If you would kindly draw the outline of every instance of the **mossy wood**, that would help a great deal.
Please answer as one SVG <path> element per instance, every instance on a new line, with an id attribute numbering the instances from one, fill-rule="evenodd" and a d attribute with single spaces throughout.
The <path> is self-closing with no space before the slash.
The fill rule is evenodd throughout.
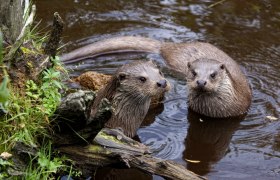
<path id="1" fill-rule="evenodd" d="M 99 106 L 97 115 L 92 123 L 87 125 L 85 124 L 85 120 L 89 108 L 95 97 L 95 93 L 91 91 L 84 91 L 80 90 L 76 92 L 69 94 L 63 100 L 57 112 L 59 115 L 57 119 L 61 127 L 63 127 L 63 123 L 73 126 L 71 127 L 68 132 L 62 128 L 54 135 L 54 141 L 58 150 L 73 160 L 85 174 L 94 172 L 96 168 L 111 165 L 117 163 L 125 164 L 127 167 L 136 168 L 149 173 L 156 174 L 173 179 L 205 179 L 189 171 L 183 166 L 171 161 L 158 159 L 151 156 L 151 153 L 148 147 L 126 136 L 119 129 L 111 129 L 105 128 L 101 129 L 110 117 L 110 114 L 113 110 L 110 103 L 105 98 Z M 71 133 L 71 129 L 76 131 Z M 80 126 L 84 123 L 84 127 Z M 86 140 L 87 144 L 84 143 Z"/>
<path id="2" fill-rule="evenodd" d="M 150 154 L 149 148 L 144 145 L 125 136 L 121 131 L 115 129 L 111 129 L 103 128 L 97 135 L 94 139 L 92 144 L 85 146 L 70 146 L 60 147 L 59 150 L 75 161 L 76 164 L 82 169 L 86 169 L 91 172 L 90 168 L 93 168 L 97 166 L 104 166 L 113 164 L 118 163 L 124 163 L 127 167 L 131 168 L 135 168 L 145 172 L 159 175 L 165 177 L 173 179 L 184 180 L 200 180 L 204 178 L 189 171 L 183 166 L 174 162 L 167 160 L 163 160 L 156 158 L 152 157 Z"/>

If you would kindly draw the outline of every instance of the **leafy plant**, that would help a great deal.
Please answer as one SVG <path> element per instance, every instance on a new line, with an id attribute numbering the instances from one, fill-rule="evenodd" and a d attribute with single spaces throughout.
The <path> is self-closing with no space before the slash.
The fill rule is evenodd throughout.
<path id="1" fill-rule="evenodd" d="M 34 147 L 39 150 L 36 156 L 32 158 L 26 172 L 25 179 L 55 179 L 55 173 L 66 171 L 69 176 L 79 176 L 80 172 L 73 170 L 70 160 L 57 154 L 53 150 L 51 141 L 49 137 L 50 131 L 50 119 L 56 110 L 61 98 L 61 94 L 60 91 L 65 88 L 62 82 L 66 75 L 66 71 L 61 64 L 58 57 L 49 59 L 52 63 L 52 67 L 44 70 L 36 81 L 30 80 L 26 80 L 25 86 L 24 90 L 19 92 L 17 88 L 10 85 L 8 76 L 7 69 L 3 62 L 2 35 L 0 31 L 0 71 L 2 70 L 3 74 L 1 78 L 3 79 L 0 85 L 0 105 L 5 106 L 8 113 L 4 116 L 0 116 L 0 152 L 9 152 L 15 143 L 19 141 L 24 143 L 29 146 Z M 42 54 L 42 45 L 45 41 L 47 37 L 46 35 L 42 36 L 37 30 L 38 24 L 32 29 L 27 31 L 24 38 L 26 40 L 22 43 L 26 45 L 20 47 L 22 53 L 27 54 L 26 58 L 36 58 L 38 54 Z M 3 161 L 0 157 L 0 179 L 7 178 L 11 178 L 7 172 L 7 168 L 13 165 L 7 161 Z M 46 140 L 41 143 L 40 139 Z"/>
<path id="2" fill-rule="evenodd" d="M 46 115 L 51 116 L 55 112 L 56 108 L 59 103 L 61 98 L 61 93 L 60 95 L 59 90 L 63 88 L 63 86 L 61 82 L 61 76 L 59 71 L 55 71 L 52 67 L 52 69 L 48 69 L 43 72 L 42 82 L 40 86 L 37 85 L 34 81 L 30 80 L 27 81 L 26 86 L 26 95 L 30 97 L 32 100 L 37 102 L 37 103 L 42 106 L 38 106 L 39 110 L 43 110 L 44 111 Z"/>
<path id="3" fill-rule="evenodd" d="M 72 171 L 72 166 L 64 165 L 69 161 L 68 159 L 64 157 L 54 156 L 52 146 L 50 141 L 49 141 L 44 145 L 46 146 L 42 146 L 36 157 L 31 161 L 27 170 L 26 176 L 25 179 L 31 179 L 29 180 L 38 179 L 55 179 L 54 175 L 60 172 L 60 171 L 67 172 L 72 176 L 78 177 L 81 174 L 77 171 Z"/>
<path id="4" fill-rule="evenodd" d="M 4 76 L 2 81 L 0 85 L 0 110 L 2 113 L 0 111 L 0 115 L 3 113 L 6 113 L 6 111 L 5 109 L 7 105 L 10 94 L 8 87 L 9 78 L 8 78 L 7 74 L 3 61 L 3 50 L 2 46 L 3 40 L 2 33 L 0 30 L 0 65 L 2 68 L 3 73 L 4 71 Z"/>
<path id="5" fill-rule="evenodd" d="M 12 166 L 12 164 L 8 161 L 6 161 L 0 158 L 0 179 L 4 179 L 8 177 L 7 170 L 7 168 Z"/>

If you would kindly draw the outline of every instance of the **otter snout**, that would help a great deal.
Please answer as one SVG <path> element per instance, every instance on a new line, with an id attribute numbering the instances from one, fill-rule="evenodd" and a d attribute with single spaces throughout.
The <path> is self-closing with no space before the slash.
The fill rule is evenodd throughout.
<path id="1" fill-rule="evenodd" d="M 204 88 L 206 86 L 207 82 L 208 81 L 202 80 L 197 80 L 196 83 L 197 83 L 197 87 L 200 88 Z"/>
<path id="2" fill-rule="evenodd" d="M 164 78 L 164 80 L 159 80 L 161 81 L 157 82 L 157 86 L 159 87 L 166 88 L 167 84 L 167 82 Z"/>

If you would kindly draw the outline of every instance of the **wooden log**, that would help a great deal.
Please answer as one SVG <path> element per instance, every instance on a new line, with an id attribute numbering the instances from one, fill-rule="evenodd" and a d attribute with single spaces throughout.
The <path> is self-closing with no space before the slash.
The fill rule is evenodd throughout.
<path id="1" fill-rule="evenodd" d="M 87 113 L 91 107 L 91 105 L 96 96 L 95 92 L 91 91 L 85 91 L 79 90 L 79 91 L 69 94 L 64 98 L 62 99 L 61 103 L 56 112 L 56 121 L 54 121 L 54 128 L 55 132 L 53 139 L 55 145 L 57 146 L 73 144 L 82 144 L 86 143 L 89 144 L 88 140 L 92 140 L 95 136 L 104 126 L 104 125 L 110 117 L 113 110 L 111 104 L 107 99 L 103 99 L 99 105 L 98 110 L 95 117 L 91 123 L 87 125 Z"/>
<path id="2" fill-rule="evenodd" d="M 90 167 L 91 166 L 103 166 L 113 164 L 118 162 L 121 163 L 125 163 L 128 168 L 133 167 L 145 172 L 159 175 L 168 178 L 182 180 L 200 180 L 204 178 L 189 171 L 183 166 L 174 162 L 167 160 L 163 160 L 155 158 L 150 155 L 150 151 L 148 147 L 125 136 L 120 130 L 114 129 L 110 129 L 104 128 L 96 136 L 93 141 L 94 144 L 82 147 L 83 146 L 67 146 L 58 148 L 60 152 L 66 155 L 75 161 L 77 165 L 81 166 L 81 169 Z"/>

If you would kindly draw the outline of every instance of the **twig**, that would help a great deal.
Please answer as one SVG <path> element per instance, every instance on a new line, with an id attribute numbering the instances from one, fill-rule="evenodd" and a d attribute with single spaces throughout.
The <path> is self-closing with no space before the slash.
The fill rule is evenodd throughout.
<path id="1" fill-rule="evenodd" d="M 214 3 L 208 6 L 208 8 L 212 8 L 217 5 L 221 4 L 227 0 L 221 0 L 219 1 Z"/>

